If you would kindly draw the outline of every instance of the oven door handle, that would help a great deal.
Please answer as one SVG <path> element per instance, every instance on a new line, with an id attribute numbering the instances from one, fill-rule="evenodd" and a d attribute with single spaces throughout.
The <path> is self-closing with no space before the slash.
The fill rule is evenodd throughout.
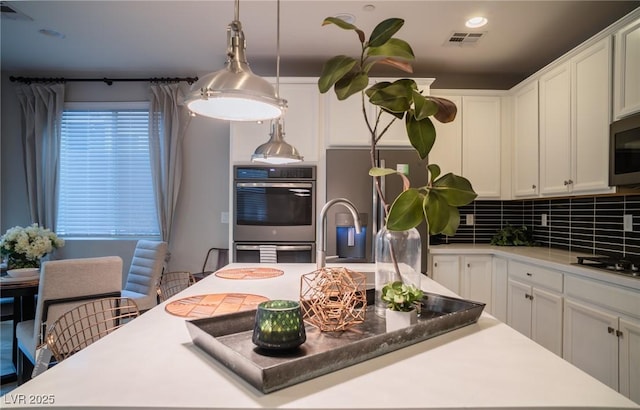
<path id="1" fill-rule="evenodd" d="M 310 188 L 314 187 L 312 183 L 277 183 L 255 182 L 235 182 L 236 187 L 245 188 L 249 187 L 249 188 L 253 187 L 270 188 Z"/>
<path id="2" fill-rule="evenodd" d="M 276 251 L 284 251 L 282 252 L 291 251 L 308 251 L 312 250 L 312 245 L 278 245 L 275 247 Z M 236 249 L 242 251 L 260 251 L 260 245 L 236 245 Z"/>

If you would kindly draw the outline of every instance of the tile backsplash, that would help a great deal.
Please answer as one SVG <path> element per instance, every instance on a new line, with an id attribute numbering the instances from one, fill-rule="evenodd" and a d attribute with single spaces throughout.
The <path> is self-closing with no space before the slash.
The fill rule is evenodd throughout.
<path id="1" fill-rule="evenodd" d="M 640 195 L 622 195 L 620 196 L 602 196 L 549 199 L 500 201 L 478 201 L 460 208 L 461 224 L 455 237 L 432 237 L 432 242 L 461 243 L 489 243 L 496 232 L 508 224 L 515 226 L 525 225 L 532 230 L 534 239 L 542 246 L 584 253 L 620 256 L 640 259 Z M 632 223 L 632 231 L 624 231 L 624 215 L 630 215 Z M 466 215 L 474 215 L 473 225 L 466 225 Z M 543 215 L 546 215 L 546 226 L 543 226 Z"/>

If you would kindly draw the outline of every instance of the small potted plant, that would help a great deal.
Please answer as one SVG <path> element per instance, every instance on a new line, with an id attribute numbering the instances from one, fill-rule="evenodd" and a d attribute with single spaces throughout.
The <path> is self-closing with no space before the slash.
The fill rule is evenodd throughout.
<path id="1" fill-rule="evenodd" d="M 387 283 L 383 288 L 381 298 L 387 305 L 387 310 L 385 315 L 386 321 L 386 330 L 389 332 L 415 324 L 417 320 L 418 309 L 421 305 L 421 301 L 423 297 L 423 291 L 413 285 L 403 283 L 399 281 Z"/>

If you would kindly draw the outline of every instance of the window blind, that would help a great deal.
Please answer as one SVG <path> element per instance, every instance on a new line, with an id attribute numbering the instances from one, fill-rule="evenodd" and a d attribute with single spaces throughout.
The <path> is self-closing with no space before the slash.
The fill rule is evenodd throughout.
<path id="1" fill-rule="evenodd" d="M 57 225 L 56 230 L 59 235 L 70 237 L 124 237 L 159 236 L 159 226 L 152 184 L 149 151 L 149 114 L 147 108 L 109 109 L 65 109 L 62 119 L 59 173 L 59 195 Z"/>

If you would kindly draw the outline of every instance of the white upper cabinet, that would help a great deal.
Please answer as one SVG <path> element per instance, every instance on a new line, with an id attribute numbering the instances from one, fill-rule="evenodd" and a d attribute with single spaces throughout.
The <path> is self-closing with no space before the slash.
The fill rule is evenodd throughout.
<path id="1" fill-rule="evenodd" d="M 305 162 L 317 162 L 320 131 L 319 121 L 320 103 L 320 96 L 315 78 L 285 78 L 280 81 L 280 96 L 288 101 L 288 107 L 283 118 L 284 122 L 284 139 L 298 150 L 303 157 Z M 262 123 L 248 122 L 232 122 L 230 126 L 231 138 L 230 142 L 231 162 L 251 162 L 251 156 L 259 145 L 268 142 L 270 135 L 270 122 L 266 121 Z"/>
<path id="2" fill-rule="evenodd" d="M 611 38 L 605 38 L 564 63 L 544 74 L 539 78 L 540 113 L 540 192 L 544 195 L 575 193 L 600 193 L 613 191 L 608 185 L 608 156 L 609 112 L 611 92 Z"/>
<path id="3" fill-rule="evenodd" d="M 640 18 L 616 32 L 615 36 L 614 85 L 615 89 L 614 94 L 614 118 L 618 119 L 640 111 Z"/>
<path id="4" fill-rule="evenodd" d="M 500 198 L 501 190 L 501 98 L 492 96 L 464 96 L 462 103 L 463 110 L 462 115 L 462 133 L 463 137 L 462 154 L 462 176 L 469 179 L 479 199 Z"/>
<path id="5" fill-rule="evenodd" d="M 446 95 L 440 94 L 434 91 L 432 95 L 448 99 L 455 103 L 458 109 L 456 117 L 454 121 L 447 123 L 441 123 L 437 120 L 433 120 L 436 131 L 436 141 L 429 155 L 429 163 L 434 163 L 440 166 L 442 175 L 446 174 L 450 172 L 460 176 L 462 172 L 462 96 Z"/>
<path id="6" fill-rule="evenodd" d="M 609 171 L 609 146 L 610 104 L 612 94 L 611 85 L 612 74 L 611 69 L 612 54 L 611 45 L 611 38 L 607 37 L 581 53 L 571 60 L 572 70 L 572 153 L 571 157 L 573 182 L 570 189 L 574 193 L 596 193 L 613 191 L 609 187 L 608 181 Z"/>
<path id="7" fill-rule="evenodd" d="M 533 197 L 538 195 L 539 165 L 538 145 L 539 127 L 538 104 L 538 81 L 534 80 L 524 85 L 516 91 L 513 97 L 514 121 L 513 160 L 513 197 Z"/>

